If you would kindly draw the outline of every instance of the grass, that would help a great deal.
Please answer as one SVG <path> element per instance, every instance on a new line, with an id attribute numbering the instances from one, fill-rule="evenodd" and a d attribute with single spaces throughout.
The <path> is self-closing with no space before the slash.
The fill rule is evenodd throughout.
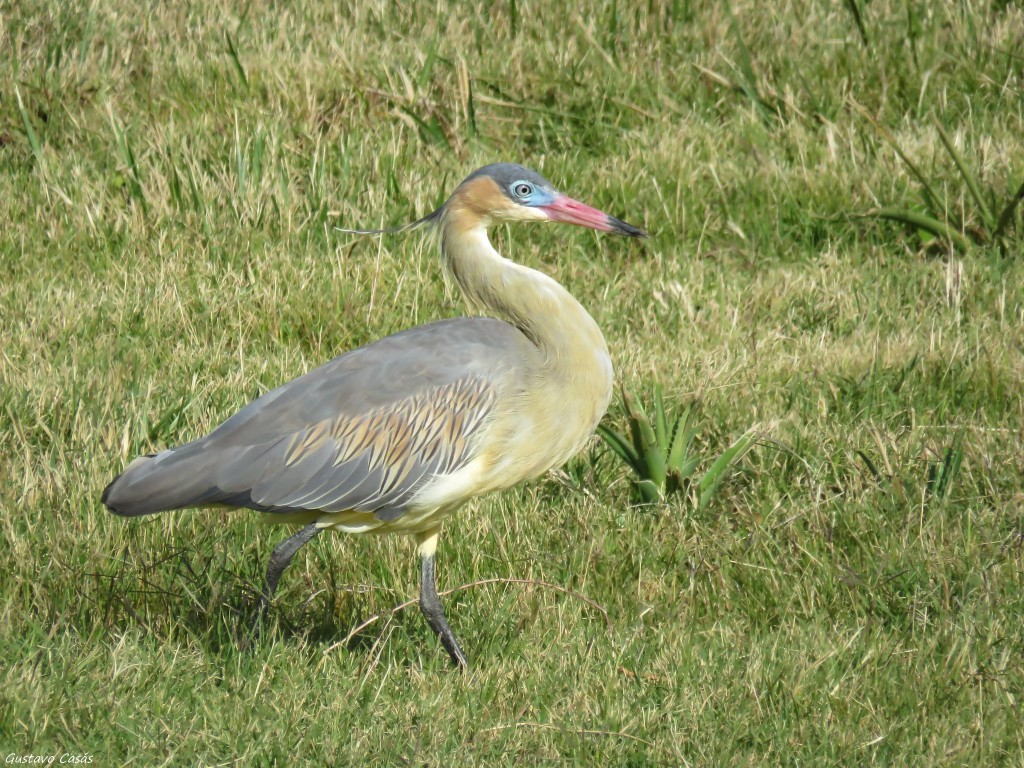
<path id="1" fill-rule="evenodd" d="M 956 765 L 1018 764 L 1023 750 L 1024 543 L 1024 262 L 1017 225 L 1004 255 L 984 242 L 959 255 L 925 250 L 896 223 L 855 219 L 863 210 L 915 207 L 920 187 L 868 114 L 960 212 L 974 205 L 935 128 L 938 123 L 984 187 L 1009 200 L 1024 174 L 1021 140 L 1024 13 L 1008 3 L 791 3 L 768 15 L 758 3 L 688 3 L 468 4 L 439 17 L 434 6 L 365 2 L 247 6 L 107 3 L 0 4 L 0 366 L 0 748 L 7 754 L 92 754 L 94 764 L 261 764 Z M 521 160 L 575 195 L 651 231 L 643 245 L 576 230 L 524 226 L 494 233 L 503 251 L 558 278 L 588 307 L 608 336 L 620 382 L 633 392 L 660 381 L 670 403 L 700 399 L 710 455 L 755 423 L 761 440 L 701 511 L 678 496 L 656 509 L 633 507 L 627 469 L 597 440 L 560 473 L 480 502 L 448 525 L 438 558 L 442 589 L 471 585 L 448 598 L 449 614 L 473 667 L 458 677 L 414 607 L 372 623 L 349 644 L 338 645 L 354 626 L 415 596 L 417 563 L 406 540 L 319 537 L 282 579 L 269 636 L 248 656 L 233 641 L 280 530 L 260 527 L 248 513 L 181 513 L 127 523 L 99 506 L 102 487 L 134 455 L 200 435 L 256 395 L 347 349 L 416 323 L 463 313 L 419 236 L 356 240 L 332 228 L 403 223 L 430 211 L 469 170 L 498 159 Z M 552 583 L 596 601 L 610 618 L 572 595 L 532 583 L 475 583 L 497 577 Z"/>

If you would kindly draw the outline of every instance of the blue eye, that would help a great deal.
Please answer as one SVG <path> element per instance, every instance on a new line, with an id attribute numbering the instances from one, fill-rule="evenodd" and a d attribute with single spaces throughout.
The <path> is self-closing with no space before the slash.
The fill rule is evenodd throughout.
<path id="1" fill-rule="evenodd" d="M 534 191 L 534 187 L 530 184 L 524 181 L 517 181 L 512 184 L 511 188 L 512 194 L 519 198 L 524 199 L 532 195 Z"/>

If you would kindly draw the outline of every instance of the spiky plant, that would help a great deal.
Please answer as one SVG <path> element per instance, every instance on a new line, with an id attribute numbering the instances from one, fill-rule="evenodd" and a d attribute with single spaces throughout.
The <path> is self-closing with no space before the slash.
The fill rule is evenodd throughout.
<path id="1" fill-rule="evenodd" d="M 692 491 L 699 510 L 707 506 L 728 474 L 756 441 L 752 429 L 745 432 L 714 460 L 706 471 L 695 479 L 695 471 L 707 457 L 694 451 L 694 443 L 698 430 L 694 424 L 699 407 L 696 401 L 691 403 L 674 419 L 665 408 L 662 386 L 655 384 L 652 417 L 648 415 L 642 404 L 626 389 L 622 388 L 622 396 L 627 415 L 628 437 L 604 423 L 599 426 L 597 432 L 604 441 L 635 473 L 634 488 L 642 503 L 655 504 L 680 491 Z"/>

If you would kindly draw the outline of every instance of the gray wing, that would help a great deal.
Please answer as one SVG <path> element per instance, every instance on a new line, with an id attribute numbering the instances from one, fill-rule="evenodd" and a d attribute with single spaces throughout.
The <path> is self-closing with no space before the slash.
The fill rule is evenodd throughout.
<path id="1" fill-rule="evenodd" d="M 271 512 L 308 510 L 373 512 L 382 521 L 398 519 L 424 482 L 463 467 L 476 456 L 482 434 L 502 397 L 519 395 L 535 348 L 520 332 L 504 322 L 486 318 L 458 318 L 415 328 L 347 353 L 250 403 L 204 438 L 134 462 L 104 492 L 104 503 L 118 514 L 135 515 L 188 506 L 226 504 Z"/>

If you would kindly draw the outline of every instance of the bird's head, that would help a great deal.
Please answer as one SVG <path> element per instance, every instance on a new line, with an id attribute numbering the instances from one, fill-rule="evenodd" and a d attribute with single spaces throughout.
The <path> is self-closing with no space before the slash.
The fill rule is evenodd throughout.
<path id="1" fill-rule="evenodd" d="M 646 232 L 623 221 L 573 199 L 556 190 L 550 182 L 535 172 L 517 164 L 499 163 L 480 168 L 465 179 L 445 205 L 444 209 L 466 211 L 483 222 L 550 221 L 569 223 L 594 229 L 634 237 L 647 237 Z"/>
<path id="2" fill-rule="evenodd" d="M 472 173 L 463 181 L 443 206 L 425 217 L 409 224 L 382 229 L 370 230 L 338 229 L 343 232 L 355 234 L 375 234 L 396 233 L 438 223 L 445 218 L 458 219 L 462 228 L 486 227 L 494 223 L 524 221 L 551 221 L 568 223 L 631 237 L 648 237 L 646 232 L 623 221 L 573 199 L 556 190 L 552 184 L 534 171 L 513 163 L 498 163 L 485 166 Z"/>

